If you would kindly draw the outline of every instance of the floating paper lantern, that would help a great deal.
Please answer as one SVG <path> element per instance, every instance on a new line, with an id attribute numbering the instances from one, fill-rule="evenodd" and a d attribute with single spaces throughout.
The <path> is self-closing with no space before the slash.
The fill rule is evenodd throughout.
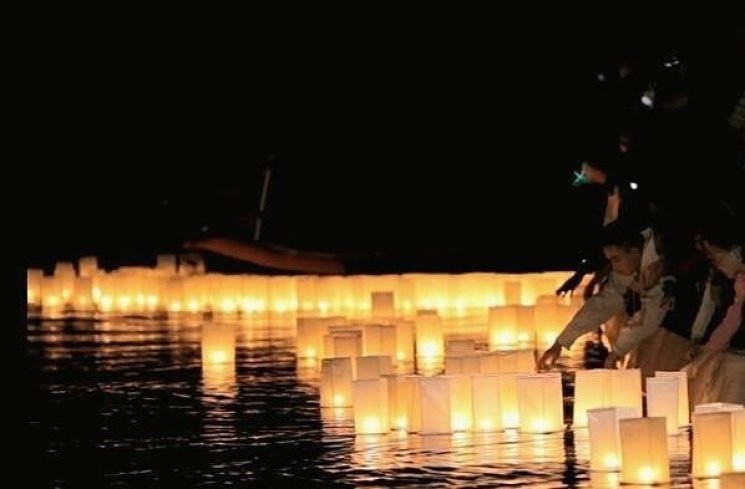
<path id="1" fill-rule="evenodd" d="M 321 361 L 321 372 L 320 403 L 321 407 L 345 407 L 352 406 L 352 382 L 353 378 L 352 367 L 352 360 L 349 358 L 326 358 Z"/>
<path id="2" fill-rule="evenodd" d="M 395 322 L 396 332 L 396 350 L 395 361 L 396 365 L 406 364 L 414 361 L 415 345 L 415 322 L 407 320 L 400 320 Z"/>
<path id="3" fill-rule="evenodd" d="M 457 432 L 470 431 L 472 427 L 473 410 L 472 397 L 472 386 L 471 377 L 467 375 L 449 375 L 447 378 L 449 382 L 451 423 L 452 431 Z"/>
<path id="4" fill-rule="evenodd" d="M 587 411 L 588 429 L 590 456 L 590 469 L 598 471 L 615 471 L 620 469 L 622 456 L 620 442 L 619 419 L 640 418 L 641 412 L 635 408 L 622 407 L 593 408 Z"/>
<path id="5" fill-rule="evenodd" d="M 520 424 L 520 431 L 526 433 L 544 433 L 560 431 L 563 429 L 563 403 L 560 373 L 541 373 L 539 374 L 520 374 L 517 378 L 517 388 Z"/>
<path id="6" fill-rule="evenodd" d="M 394 292 L 383 292 L 379 291 L 377 292 L 372 292 L 371 298 L 372 314 L 372 318 L 391 318 L 395 316 L 395 307 Z"/>
<path id="7" fill-rule="evenodd" d="M 232 391 L 235 383 L 235 328 L 231 325 L 207 324 L 202 327 L 201 352 L 203 379 L 206 387 L 210 389 L 228 390 Z"/>
<path id="8" fill-rule="evenodd" d="M 29 304 L 38 305 L 42 303 L 42 288 L 43 270 L 39 269 L 27 269 L 27 303 Z"/>
<path id="9" fill-rule="evenodd" d="M 575 378 L 575 387 L 573 425 L 577 427 L 587 426 L 586 410 L 604 407 L 632 407 L 641 412 L 641 383 L 640 372 L 636 370 L 595 369 L 591 370 L 577 370 Z"/>
<path id="10" fill-rule="evenodd" d="M 620 482 L 632 484 L 664 484 L 670 482 L 666 421 L 663 417 L 623 419 L 619 420 L 619 428 L 621 444 L 622 460 Z"/>
<path id="11" fill-rule="evenodd" d="M 414 380 L 411 376 L 395 375 L 390 374 L 381 376 L 387 383 L 389 425 L 391 430 L 406 430 L 408 426 L 408 405 L 413 387 Z"/>
<path id="12" fill-rule="evenodd" d="M 78 261 L 78 266 L 79 276 L 88 278 L 92 277 L 98 273 L 98 262 L 96 256 L 89 256 L 85 257 L 81 257 Z"/>
<path id="13" fill-rule="evenodd" d="M 693 423 L 692 476 L 698 478 L 718 477 L 725 473 L 732 472 L 732 467 L 734 448 L 733 437 L 734 433 L 733 412 L 721 411 L 693 415 Z"/>
<path id="14" fill-rule="evenodd" d="M 174 255 L 158 255 L 156 259 L 156 270 L 161 274 L 165 276 L 172 276 L 176 275 L 177 271 L 177 257 Z"/>
<path id="15" fill-rule="evenodd" d="M 384 375 L 392 374 L 392 362 L 390 356 L 360 356 L 355 359 L 356 365 L 355 373 L 358 380 L 365 379 L 378 378 Z"/>
<path id="16" fill-rule="evenodd" d="M 642 391 L 641 370 L 637 369 L 621 369 L 619 370 L 612 370 L 611 375 L 611 386 L 610 391 L 612 396 L 611 401 L 611 406 L 628 407 L 636 408 L 640 413 L 642 410 Z"/>
<path id="17" fill-rule="evenodd" d="M 674 377 L 678 378 L 678 382 L 679 392 L 678 396 L 679 400 L 678 407 L 678 422 L 679 426 L 686 426 L 690 424 L 689 400 L 688 391 L 688 381 L 686 372 L 682 371 L 659 371 L 655 372 L 655 377 Z"/>
<path id="18" fill-rule="evenodd" d="M 531 350 L 519 350 L 515 351 L 491 352 L 480 356 L 480 373 L 530 373 L 535 372 L 535 363 L 534 352 Z"/>
<path id="19" fill-rule="evenodd" d="M 376 325 L 366 325 L 363 329 L 363 349 L 365 355 L 386 355 L 395 358 L 396 354 L 396 327 L 393 325 Z"/>
<path id="20" fill-rule="evenodd" d="M 480 372 L 480 357 L 475 355 L 468 356 L 447 356 L 445 359 L 445 373 L 450 375 L 457 374 L 475 374 Z"/>
<path id="21" fill-rule="evenodd" d="M 500 431 L 504 429 L 501 401 L 501 379 L 499 375 L 495 374 L 480 374 L 472 376 L 472 394 L 473 416 L 472 426 L 474 431 Z"/>
<path id="22" fill-rule="evenodd" d="M 453 356 L 462 356 L 473 355 L 475 352 L 475 341 L 471 339 L 463 339 L 461 340 L 451 340 L 447 341 L 446 346 L 446 355 Z"/>
<path id="23" fill-rule="evenodd" d="M 520 282 L 514 281 L 509 281 L 504 283 L 504 293 L 505 305 L 518 305 L 522 304 L 522 286 Z"/>
<path id="24" fill-rule="evenodd" d="M 410 393 L 407 432 L 417 432 L 423 435 L 452 433 L 452 420 L 450 408 L 450 395 L 449 382 L 447 377 L 411 377 L 414 381 Z"/>
<path id="25" fill-rule="evenodd" d="M 694 409 L 694 414 L 702 414 L 711 412 L 730 411 L 736 411 L 740 410 L 745 409 L 745 406 L 740 404 L 728 403 L 723 403 L 718 402 L 714 403 L 697 404 Z"/>
<path id="26" fill-rule="evenodd" d="M 444 331 L 442 321 L 436 311 L 426 310 L 421 310 L 417 312 L 416 323 L 416 354 L 418 358 L 431 359 L 440 358 L 444 356 Z"/>
<path id="27" fill-rule="evenodd" d="M 354 358 L 362 355 L 362 333 L 358 331 L 348 331 L 344 332 L 338 332 L 324 336 L 324 356 L 329 357 L 349 357 Z"/>
<path id="28" fill-rule="evenodd" d="M 389 431 L 388 408 L 388 399 L 386 383 L 385 379 L 378 378 L 374 379 L 356 380 L 352 382 L 352 390 L 355 433 L 360 435 L 377 434 L 387 433 Z"/>
<path id="29" fill-rule="evenodd" d="M 488 311 L 488 324 L 489 346 L 490 350 L 504 349 L 513 347 L 518 341 L 518 312 L 522 306 L 502 306 L 490 307 Z"/>
<path id="30" fill-rule="evenodd" d="M 677 434 L 679 429 L 679 416 L 680 390 L 678 377 L 650 377 L 646 379 L 647 390 L 646 395 L 647 416 L 652 417 L 663 417 L 667 419 L 667 429 L 668 434 Z"/>

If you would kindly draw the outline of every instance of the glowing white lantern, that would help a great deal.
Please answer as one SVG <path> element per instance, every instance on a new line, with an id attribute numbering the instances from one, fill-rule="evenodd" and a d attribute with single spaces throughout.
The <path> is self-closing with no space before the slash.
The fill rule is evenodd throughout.
<path id="1" fill-rule="evenodd" d="M 681 426 L 686 426 L 690 424 L 689 400 L 688 391 L 688 381 L 686 372 L 682 371 L 658 371 L 654 373 L 656 377 L 674 377 L 678 378 L 679 395 L 678 393 L 679 400 L 678 407 L 678 424 Z"/>
<path id="2" fill-rule="evenodd" d="M 296 347 L 296 354 L 298 358 L 323 358 L 324 336 L 327 332 L 327 326 L 325 322 L 316 318 L 297 318 L 297 324 Z"/>
<path id="3" fill-rule="evenodd" d="M 564 428 L 563 419 L 563 404 L 561 380 L 560 373 L 550 373 L 528 374 L 519 374 L 517 378 L 517 388 L 520 424 L 520 431 L 526 433 L 544 433 L 560 431 Z"/>
<path id="4" fill-rule="evenodd" d="M 352 390 L 355 433 L 360 435 L 379 434 L 387 433 L 389 431 L 388 408 L 388 398 L 386 385 L 386 381 L 381 378 L 374 379 L 356 380 L 352 382 Z"/>
<path id="5" fill-rule="evenodd" d="M 59 311 L 63 310 L 66 302 L 62 292 L 63 289 L 61 281 L 56 277 L 42 277 L 40 283 L 41 305 L 43 310 L 48 311 Z"/>
<path id="6" fill-rule="evenodd" d="M 202 326 L 201 355 L 204 385 L 210 389 L 231 390 L 235 383 L 235 329 L 232 325 L 206 324 Z"/>
<path id="7" fill-rule="evenodd" d="M 519 350 L 515 351 L 491 352 L 480 356 L 480 373 L 530 373 L 535 372 L 535 365 L 534 352 L 531 350 Z"/>
<path id="8" fill-rule="evenodd" d="M 610 406 L 629 407 L 633 407 L 642 413 L 642 402 L 641 371 L 638 369 L 622 369 L 620 370 L 611 370 L 611 386 L 610 391 L 611 395 Z"/>
<path id="9" fill-rule="evenodd" d="M 457 432 L 470 431 L 472 427 L 473 407 L 472 400 L 472 386 L 471 377 L 467 375 L 452 375 L 445 377 L 449 380 L 451 424 L 452 431 Z"/>
<path id="10" fill-rule="evenodd" d="M 741 405 L 742 404 L 716 402 L 716 403 L 697 404 L 694 409 L 694 414 L 701 414 L 713 412 L 728 411 L 736 411 L 740 410 L 745 409 L 745 406 Z"/>
<path id="11" fill-rule="evenodd" d="M 518 312 L 522 306 L 497 306 L 489 308 L 488 319 L 488 324 L 489 346 L 490 350 L 509 348 L 513 347 L 518 341 Z"/>
<path id="12" fill-rule="evenodd" d="M 444 354 L 444 331 L 442 321 L 436 311 L 421 310 L 417 312 L 416 323 L 416 354 L 418 358 L 429 359 L 442 358 Z"/>
<path id="13" fill-rule="evenodd" d="M 362 333 L 357 331 L 349 331 L 347 332 L 339 332 L 324 336 L 324 356 L 329 357 L 357 357 L 362 355 Z"/>
<path id="14" fill-rule="evenodd" d="M 460 340 L 451 340 L 447 341 L 446 346 L 446 355 L 453 356 L 462 356 L 473 355 L 475 352 L 475 340 L 469 339 L 462 339 Z"/>
<path id="15" fill-rule="evenodd" d="M 81 277 L 75 279 L 72 297 L 73 308 L 77 311 L 92 311 L 96 308 L 91 295 L 92 289 L 92 278 Z"/>
<path id="16" fill-rule="evenodd" d="M 445 373 L 450 375 L 455 374 L 474 374 L 480 372 L 480 357 L 475 355 L 468 356 L 447 356 L 445 359 Z"/>
<path id="17" fill-rule="evenodd" d="M 503 428 L 508 429 L 519 428 L 520 424 L 520 414 L 518 397 L 517 377 L 522 374 L 515 373 L 499 373 L 501 407 Z"/>
<path id="18" fill-rule="evenodd" d="M 522 304 L 522 286 L 520 282 L 513 281 L 509 281 L 504 283 L 504 291 L 505 305 L 518 305 Z"/>
<path id="19" fill-rule="evenodd" d="M 668 434 L 677 434 L 679 429 L 679 414 L 680 390 L 678 377 L 650 377 L 646 379 L 647 392 L 646 397 L 647 415 L 650 417 L 663 417 L 667 419 L 667 426 Z"/>
<path id="20" fill-rule="evenodd" d="M 371 302 L 372 304 L 372 318 L 391 318 L 395 316 L 395 307 L 394 292 L 382 292 L 372 292 Z"/>
<path id="21" fill-rule="evenodd" d="M 81 257 L 78 261 L 79 276 L 88 278 L 92 277 L 98 273 L 98 262 L 96 256 L 89 256 L 85 257 Z"/>
<path id="22" fill-rule="evenodd" d="M 29 304 L 38 305 L 42 303 L 42 288 L 43 270 L 39 269 L 27 269 L 27 303 Z"/>
<path id="23" fill-rule="evenodd" d="M 733 414 L 737 411 L 720 411 L 716 412 L 693 414 L 693 421 L 692 476 L 698 478 L 718 477 L 733 470 L 732 466 L 734 449 L 733 437 L 734 432 Z"/>
<path id="24" fill-rule="evenodd" d="M 523 345 L 534 343 L 536 338 L 535 313 L 535 306 L 519 306 L 516 311 L 517 315 L 517 323 L 518 327 L 517 338 L 519 344 Z"/>
<path id="25" fill-rule="evenodd" d="M 446 377 L 412 377 L 413 381 L 410 397 L 407 432 L 418 432 L 423 435 L 432 434 L 441 434 L 452 433 L 452 420 L 450 408 L 450 397 L 449 382 Z"/>
<path id="26" fill-rule="evenodd" d="M 392 362 L 390 356 L 360 356 L 355 359 L 356 365 L 356 379 L 361 380 L 363 379 L 378 378 L 383 375 L 387 375 L 392 373 Z"/>
<path id="27" fill-rule="evenodd" d="M 350 358 L 326 358 L 321 361 L 321 374 L 320 403 L 321 407 L 345 407 L 352 406 L 352 362 Z"/>
<path id="28" fill-rule="evenodd" d="M 624 419 L 619 420 L 622 460 L 620 482 L 632 484 L 664 484 L 670 482 L 666 422 L 665 418 L 659 417 Z"/>
<path id="29" fill-rule="evenodd" d="M 598 471 L 615 471 L 620 469 L 622 456 L 620 442 L 619 419 L 640 418 L 642 413 L 635 408 L 621 407 L 591 408 L 587 412 L 590 458 L 590 469 Z"/>
<path id="30" fill-rule="evenodd" d="M 501 388 L 500 376 L 493 374 L 481 374 L 472 376 L 473 431 L 500 431 L 504 428 L 503 423 L 501 404 Z"/>
<path id="31" fill-rule="evenodd" d="M 412 377 L 397 375 L 384 375 L 383 377 L 387 383 L 389 419 L 390 429 L 395 430 L 406 430 L 408 425 L 408 403 L 410 399 L 414 381 Z"/>
<path id="32" fill-rule="evenodd" d="M 363 348 L 365 355 L 386 355 L 395 358 L 396 354 L 396 326 L 392 325 L 376 325 L 366 325 L 363 329 Z"/>
<path id="33" fill-rule="evenodd" d="M 165 276 L 172 276 L 176 275 L 177 271 L 177 259 L 175 255 L 158 255 L 156 259 L 156 270 L 161 274 Z"/>
<path id="34" fill-rule="evenodd" d="M 398 365 L 409 363 L 414 361 L 415 340 L 414 329 L 416 324 L 412 321 L 404 320 L 396 321 L 396 350 L 395 363 Z"/>

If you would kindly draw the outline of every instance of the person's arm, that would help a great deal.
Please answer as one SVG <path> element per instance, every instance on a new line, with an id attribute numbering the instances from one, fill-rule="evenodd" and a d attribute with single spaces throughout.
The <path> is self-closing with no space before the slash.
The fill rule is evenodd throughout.
<path id="1" fill-rule="evenodd" d="M 624 308 L 623 295 L 625 287 L 613 279 L 613 274 L 599 293 L 589 298 L 562 331 L 552 346 L 543 354 L 538 363 L 539 370 L 550 367 L 560 355 L 562 347 L 570 348 L 576 339 L 584 334 L 595 330 Z"/>
<path id="2" fill-rule="evenodd" d="M 618 357 L 622 357 L 634 348 L 642 341 L 656 332 L 662 322 L 667 311 L 667 307 L 663 303 L 664 295 L 663 284 L 657 284 L 645 293 L 641 299 L 642 303 L 639 313 L 639 318 L 640 324 L 626 327 L 621 329 L 618 340 L 614 348 L 614 352 Z"/>
<path id="3" fill-rule="evenodd" d="M 556 343 L 565 348 L 570 348 L 577 338 L 584 334 L 595 330 L 624 308 L 623 293 L 625 289 L 622 285 L 613 280 L 613 274 L 599 293 L 589 298 L 578 311 L 556 339 Z"/>
<path id="4" fill-rule="evenodd" d="M 708 352 L 716 352 L 724 350 L 729 344 L 730 339 L 738 330 L 741 326 L 743 319 L 743 312 L 745 296 L 745 273 L 739 273 L 735 279 L 735 297 L 733 302 L 729 307 L 723 320 L 716 328 L 712 334 L 709 340 L 704 346 L 704 350 Z"/>

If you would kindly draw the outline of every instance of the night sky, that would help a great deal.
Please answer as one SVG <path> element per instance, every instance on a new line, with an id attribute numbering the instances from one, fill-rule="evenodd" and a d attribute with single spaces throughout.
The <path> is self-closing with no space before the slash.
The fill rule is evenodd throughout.
<path id="1" fill-rule="evenodd" d="M 570 181 L 592 142 L 626 122 L 614 70 L 622 60 L 631 60 L 636 67 L 650 66 L 672 47 L 686 48 L 694 42 L 680 37 L 658 42 L 638 35 L 620 39 L 610 35 L 591 42 L 553 40 L 538 44 L 502 39 L 440 43 L 423 40 L 384 46 L 373 43 L 350 46 L 303 43 L 278 52 L 247 53 L 243 59 L 231 59 L 206 50 L 99 51 L 49 52 L 46 67 L 51 81 L 38 81 L 38 101 L 31 110 L 44 137 L 28 148 L 27 197 L 39 204 L 29 215 L 28 265 L 50 268 L 56 260 L 97 254 L 104 265 L 152 263 L 156 253 L 175 252 L 184 240 L 212 234 L 251 237 L 251 217 L 257 209 L 265 164 L 271 163 L 273 170 L 262 240 L 291 247 L 333 251 L 440 251 L 473 256 L 469 270 L 559 268 L 572 267 L 586 241 L 586 229 L 596 225 L 599 195 L 592 190 L 571 188 Z M 742 46 L 725 37 L 690 55 L 690 74 L 701 121 L 720 121 L 736 98 L 743 78 L 731 59 Z M 597 80 L 599 71 L 609 74 L 604 82 Z"/>

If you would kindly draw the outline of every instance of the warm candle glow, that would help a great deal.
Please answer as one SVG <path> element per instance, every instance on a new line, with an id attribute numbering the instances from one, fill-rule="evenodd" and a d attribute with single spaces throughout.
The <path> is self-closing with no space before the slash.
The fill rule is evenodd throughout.
<path id="1" fill-rule="evenodd" d="M 720 464 L 715 461 L 711 461 L 706 464 L 706 468 L 705 470 L 707 475 L 711 477 L 716 477 L 720 476 L 722 472 L 722 468 Z"/>
<path id="2" fill-rule="evenodd" d="M 655 472 L 651 467 L 647 466 L 643 466 L 639 468 L 638 474 L 639 480 L 643 483 L 655 483 Z"/>
<path id="3" fill-rule="evenodd" d="M 517 412 L 505 412 L 503 415 L 503 423 L 506 428 L 516 428 L 519 424 L 519 418 Z"/>
<path id="4" fill-rule="evenodd" d="M 735 453 L 733 456 L 733 469 L 737 472 L 745 472 L 745 453 Z"/>
<path id="5" fill-rule="evenodd" d="M 230 354 L 226 351 L 219 350 L 209 351 L 209 362 L 212 364 L 221 364 L 228 363 L 231 358 Z"/>
<path id="6" fill-rule="evenodd" d="M 374 417 L 367 417 L 363 419 L 363 424 L 362 431 L 365 433 L 370 433 L 372 434 L 381 432 L 381 424 L 379 419 Z"/>
<path id="7" fill-rule="evenodd" d="M 541 433 L 547 431 L 548 425 L 548 423 L 543 419 L 537 419 L 532 421 L 531 425 L 533 429 L 534 432 Z"/>
<path id="8" fill-rule="evenodd" d="M 619 461 L 617 456 L 614 454 L 608 454 L 604 457 L 603 461 L 604 465 L 607 469 L 612 470 L 618 469 L 619 465 Z"/>
<path id="9" fill-rule="evenodd" d="M 461 414 L 454 414 L 452 420 L 452 425 L 453 431 L 466 431 L 469 429 L 470 425 L 469 419 L 465 416 Z"/>
<path id="10" fill-rule="evenodd" d="M 343 395 L 335 395 L 333 400 L 334 406 L 339 407 L 343 407 L 347 404 L 345 404 L 345 399 Z"/>
<path id="11" fill-rule="evenodd" d="M 436 357 L 438 352 L 438 345 L 433 342 L 427 342 L 419 346 L 419 356 L 426 357 Z"/>

